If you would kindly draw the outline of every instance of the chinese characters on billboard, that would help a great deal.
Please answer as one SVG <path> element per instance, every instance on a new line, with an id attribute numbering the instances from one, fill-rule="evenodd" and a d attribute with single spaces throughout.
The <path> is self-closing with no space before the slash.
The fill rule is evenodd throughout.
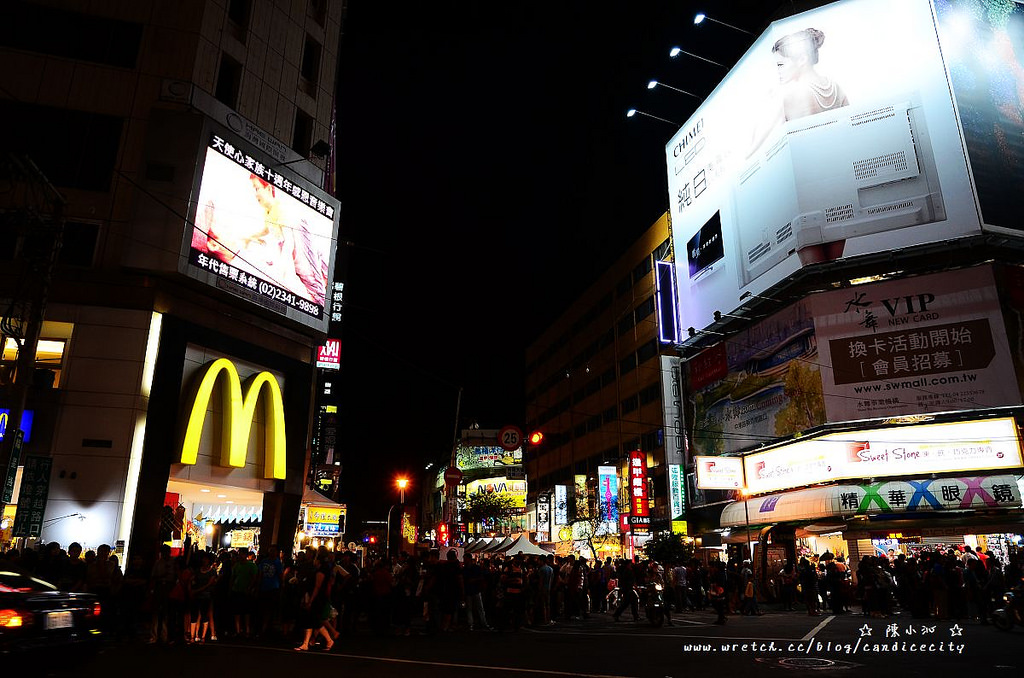
<path id="1" fill-rule="evenodd" d="M 191 228 L 186 231 L 184 272 L 190 276 L 221 288 L 281 314 L 320 329 L 327 329 L 327 296 L 336 246 L 336 201 L 311 185 L 278 171 L 277 166 L 265 164 L 223 133 L 211 131 L 202 164 L 201 175 Z"/>
<path id="2" fill-rule="evenodd" d="M 748 295 L 761 295 L 805 266 L 980 233 L 981 228 L 930 3 L 926 0 L 854 0 L 832 4 L 774 22 L 666 146 L 669 200 L 672 217 L 681 328 L 711 325 L 715 311 L 734 312 Z"/>
<path id="3" fill-rule="evenodd" d="M 812 295 L 700 354 L 688 364 L 694 416 L 693 449 L 697 455 L 730 453 L 830 422 L 845 422 L 876 417 L 971 409 L 979 406 L 1012 406 L 1021 402 L 993 268 L 989 265 L 875 283 Z"/>

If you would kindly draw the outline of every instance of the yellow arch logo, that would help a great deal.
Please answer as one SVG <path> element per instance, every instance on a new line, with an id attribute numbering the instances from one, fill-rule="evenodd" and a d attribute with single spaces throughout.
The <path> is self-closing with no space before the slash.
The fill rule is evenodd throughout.
<path id="1" fill-rule="evenodd" d="M 264 477 L 282 479 L 286 477 L 286 443 L 283 400 L 277 379 L 268 372 L 262 372 L 247 379 L 244 398 L 237 369 L 231 361 L 221 358 L 209 364 L 201 380 L 193 401 L 180 457 L 182 464 L 195 464 L 208 406 L 218 377 L 223 373 L 227 382 L 222 386 L 223 406 L 222 438 L 220 448 L 220 465 L 241 468 L 245 466 L 250 432 L 259 398 L 264 395 L 265 444 Z"/>

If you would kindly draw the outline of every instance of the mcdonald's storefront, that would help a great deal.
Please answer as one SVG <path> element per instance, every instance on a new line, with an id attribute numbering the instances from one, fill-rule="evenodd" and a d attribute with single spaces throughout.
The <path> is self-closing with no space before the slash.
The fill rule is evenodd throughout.
<path id="1" fill-rule="evenodd" d="M 69 311 L 71 326 L 60 377 L 63 388 L 29 404 L 35 413 L 32 439 L 21 457 L 50 457 L 52 466 L 34 534 L 20 535 L 37 542 L 80 543 L 87 549 L 110 543 L 123 559 L 135 553 L 151 559 L 162 542 L 181 547 L 186 542 L 214 549 L 226 546 L 278 544 L 287 550 L 293 544 L 302 501 L 313 397 L 312 339 L 252 324 L 246 337 L 228 323 L 201 325 L 167 313 L 77 307 Z M 27 504 L 23 485 L 14 492 L 19 507 Z M 59 316 L 63 308 L 55 304 L 48 314 Z"/>

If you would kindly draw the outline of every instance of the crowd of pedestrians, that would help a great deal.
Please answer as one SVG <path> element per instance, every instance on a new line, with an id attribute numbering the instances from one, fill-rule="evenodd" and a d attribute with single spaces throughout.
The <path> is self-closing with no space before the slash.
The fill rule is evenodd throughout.
<path id="1" fill-rule="evenodd" d="M 204 551 L 172 556 L 170 546 L 162 545 L 154 563 L 148 565 L 136 555 L 124 571 L 107 545 L 85 553 L 75 542 L 65 551 L 58 544 L 4 555 L 8 565 L 52 583 L 62 590 L 91 592 L 101 599 L 104 629 L 114 637 L 152 643 L 185 644 L 233 640 L 275 644 L 292 643 L 295 650 L 331 649 L 342 633 L 351 632 L 364 618 L 372 632 L 380 635 L 445 634 L 461 627 L 470 631 L 515 631 L 523 627 L 582 622 L 596 615 L 609 615 L 617 623 L 626 616 L 641 622 L 642 598 L 649 585 L 659 585 L 664 594 L 666 619 L 672 625 L 671 612 L 713 610 L 720 625 L 731 615 L 760 616 L 761 592 L 750 561 L 675 562 L 592 560 L 583 557 L 475 555 L 448 550 L 443 558 L 438 551 L 361 562 L 358 553 L 309 548 L 289 555 L 270 545 L 255 553 L 245 548 Z M 976 619 L 985 624 L 1004 591 L 1024 576 L 1017 558 L 1004 565 L 997 557 L 967 548 L 963 551 L 924 551 L 917 557 L 866 556 L 859 561 L 855 574 L 842 558 L 826 553 L 812 560 L 787 561 L 776 581 L 782 610 L 796 610 L 799 603 L 810 614 L 849 612 L 856 603 L 866 615 L 885 617 L 898 609 L 917 618 Z"/>

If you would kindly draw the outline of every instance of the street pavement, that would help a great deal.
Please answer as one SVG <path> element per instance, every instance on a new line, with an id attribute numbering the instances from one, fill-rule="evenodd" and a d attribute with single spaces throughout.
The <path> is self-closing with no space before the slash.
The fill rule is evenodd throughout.
<path id="1" fill-rule="evenodd" d="M 62 657 L 50 657 L 41 674 L 55 676 L 98 676 L 126 670 L 146 678 L 189 675 L 255 676 L 314 671 L 349 677 L 380 678 L 422 676 L 515 678 L 573 676 L 620 678 L 637 677 L 678 678 L 695 675 L 694 671 L 727 671 L 726 675 L 820 676 L 822 671 L 842 671 L 842 676 L 876 676 L 898 670 L 899 676 L 951 676 L 955 667 L 975 666 L 991 677 L 1018 675 L 1024 664 L 1024 629 L 1003 632 L 974 622 L 940 622 L 899 615 L 884 620 L 855 614 L 812 617 L 805 613 L 769 611 L 758 617 L 731 616 L 723 627 L 713 624 L 713 614 L 696 612 L 673 616 L 676 625 L 654 628 L 645 623 L 615 622 L 608 614 L 593 614 L 589 619 L 516 632 L 456 631 L 429 636 L 378 637 L 363 629 L 342 638 L 332 652 L 297 652 L 289 645 L 269 647 L 235 641 L 183 647 L 168 647 L 113 642 L 89 661 L 58 664 Z"/>

